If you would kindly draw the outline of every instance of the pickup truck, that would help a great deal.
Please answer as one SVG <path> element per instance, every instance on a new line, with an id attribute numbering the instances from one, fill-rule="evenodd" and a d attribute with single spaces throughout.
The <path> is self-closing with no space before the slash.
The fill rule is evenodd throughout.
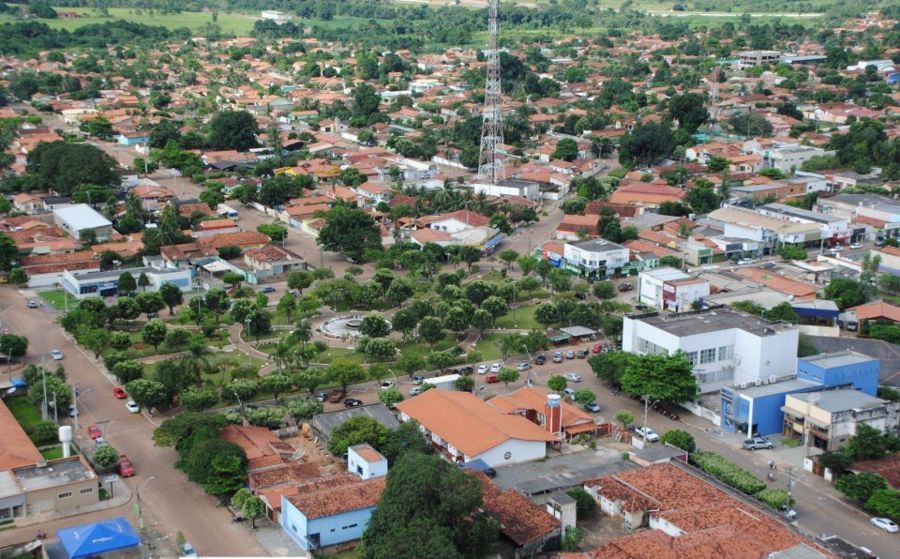
<path id="1" fill-rule="evenodd" d="M 755 437 L 753 438 L 744 440 L 742 447 L 747 450 L 768 449 L 773 449 L 773 443 L 766 438 L 762 437 Z"/>
<path id="2" fill-rule="evenodd" d="M 328 397 L 328 401 L 332 403 L 338 403 L 342 401 L 345 395 L 344 391 L 339 389 L 335 389 L 331 391 Z"/>

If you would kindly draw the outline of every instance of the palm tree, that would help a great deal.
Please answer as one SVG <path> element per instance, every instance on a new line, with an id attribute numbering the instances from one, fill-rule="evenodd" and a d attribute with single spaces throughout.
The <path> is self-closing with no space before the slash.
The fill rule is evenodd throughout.
<path id="1" fill-rule="evenodd" d="M 285 364 L 290 358 L 294 345 L 295 340 L 291 334 L 280 338 L 273 351 L 272 355 L 275 360 L 279 370 L 283 370 Z"/>
<path id="2" fill-rule="evenodd" d="M 183 359 L 185 366 L 194 376 L 198 386 L 202 384 L 202 373 L 211 369 L 208 357 L 211 353 L 208 347 L 206 338 L 201 335 L 196 335 L 191 338 L 188 350 L 188 354 Z"/>

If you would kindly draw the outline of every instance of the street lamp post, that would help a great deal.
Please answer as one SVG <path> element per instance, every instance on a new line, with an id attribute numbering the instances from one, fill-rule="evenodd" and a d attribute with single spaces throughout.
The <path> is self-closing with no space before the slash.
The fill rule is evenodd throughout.
<path id="1" fill-rule="evenodd" d="M 137 488 L 136 493 L 137 506 L 138 510 L 139 529 L 143 530 L 144 527 L 143 522 L 143 513 L 141 503 L 140 491 L 150 482 L 154 480 L 156 476 L 152 476 Z"/>

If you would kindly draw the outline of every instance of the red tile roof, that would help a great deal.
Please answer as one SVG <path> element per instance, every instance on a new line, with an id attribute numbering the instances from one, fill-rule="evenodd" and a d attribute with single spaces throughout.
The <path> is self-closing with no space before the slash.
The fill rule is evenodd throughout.
<path id="1" fill-rule="evenodd" d="M 380 498 L 386 483 L 386 478 L 381 477 L 364 480 L 351 476 L 340 475 L 330 479 L 334 481 L 331 487 L 327 487 L 329 478 L 321 479 L 306 486 L 298 486 L 298 495 L 291 495 L 284 497 L 305 516 L 308 520 L 326 517 L 361 509 L 374 507 Z"/>
<path id="2" fill-rule="evenodd" d="M 870 320 L 885 319 L 896 322 L 900 322 L 900 307 L 883 301 L 877 301 L 871 303 L 860 305 L 847 310 L 855 311 L 857 320 Z"/>
<path id="3" fill-rule="evenodd" d="M 508 537 L 520 547 L 545 537 L 560 529 L 560 521 L 546 512 L 543 508 L 513 489 L 502 491 L 497 487 L 495 483 L 482 473 L 475 473 L 482 485 L 484 508 L 501 523 L 501 532 Z"/>
<path id="4" fill-rule="evenodd" d="M 43 456 L 22 428 L 4 402 L 0 399 L 0 471 L 5 471 L 14 468 L 32 465 L 43 460 Z"/>

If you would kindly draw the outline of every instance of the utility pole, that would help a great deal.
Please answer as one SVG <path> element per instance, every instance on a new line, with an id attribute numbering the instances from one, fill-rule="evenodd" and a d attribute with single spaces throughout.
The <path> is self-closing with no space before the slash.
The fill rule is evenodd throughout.
<path id="1" fill-rule="evenodd" d="M 48 402 L 47 397 L 46 374 L 46 370 L 44 367 L 44 357 L 42 354 L 42 363 L 41 368 L 42 372 L 43 394 L 42 419 L 47 421 L 48 417 Z"/>
<path id="2" fill-rule="evenodd" d="M 489 15 L 489 35 L 487 48 L 485 52 L 487 63 L 487 76 L 485 86 L 485 92 L 478 175 L 481 180 L 494 184 L 505 178 L 503 162 L 499 157 L 498 148 L 503 142 L 501 99 L 501 77 L 499 55 L 499 23 L 498 19 L 499 5 L 499 0 L 490 0 Z"/>

